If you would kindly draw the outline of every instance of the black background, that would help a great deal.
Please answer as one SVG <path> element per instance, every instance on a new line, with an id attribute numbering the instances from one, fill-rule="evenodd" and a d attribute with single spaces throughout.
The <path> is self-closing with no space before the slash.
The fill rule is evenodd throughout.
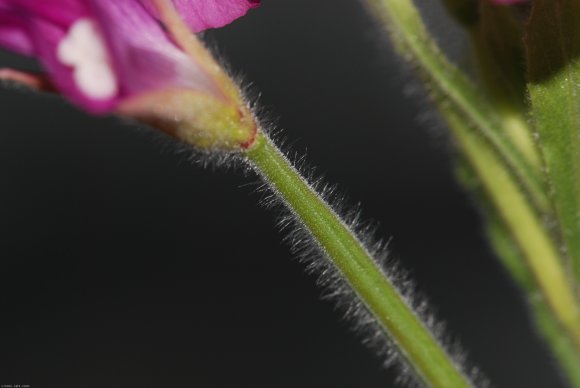
<path id="1" fill-rule="evenodd" d="M 356 340 L 329 303 L 319 301 L 319 291 L 281 242 L 272 212 L 255 205 L 261 197 L 254 192 L 256 179 L 231 171 L 204 169 L 155 136 L 108 119 L 91 118 L 58 100 L 4 89 L 0 91 L 1 122 L 0 151 L 0 384 L 31 384 L 33 388 L 52 387 L 120 388 L 138 387 L 392 387 L 394 372 L 381 370 L 378 360 Z M 523 301 L 487 248 L 480 219 L 469 197 L 453 178 L 446 131 L 419 93 L 407 97 L 405 91 L 418 86 L 393 54 L 356 0 L 266 0 L 263 7 L 227 28 L 207 34 L 236 70 L 262 94 L 261 101 L 277 120 L 292 148 L 347 193 L 353 202 L 362 201 L 365 215 L 379 221 L 381 236 L 392 237 L 390 249 L 427 295 L 452 334 L 468 349 L 471 362 L 480 366 L 496 387 L 557 387 L 561 383 L 543 344 L 534 336 Z M 1 65 L 30 66 L 29 62 L 2 53 Z M 435 17 L 430 23 L 445 33 L 449 21 Z"/>

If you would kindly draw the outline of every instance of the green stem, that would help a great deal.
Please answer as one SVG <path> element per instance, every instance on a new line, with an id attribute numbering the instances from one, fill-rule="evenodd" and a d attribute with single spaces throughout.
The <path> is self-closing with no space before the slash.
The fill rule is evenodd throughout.
<path id="1" fill-rule="evenodd" d="M 257 171 L 281 198 L 289 209 L 307 229 L 313 239 L 344 278 L 368 310 L 389 336 L 403 358 L 408 362 L 420 380 L 428 386 L 445 388 L 464 387 L 471 386 L 470 382 L 450 358 L 435 337 L 420 320 L 376 263 L 361 242 L 332 209 L 308 184 L 284 156 L 265 135 L 260 133 L 254 146 L 246 151 L 247 158 Z"/>
<path id="2" fill-rule="evenodd" d="M 488 193 L 478 180 L 470 164 L 463 159 L 460 159 L 459 175 L 462 182 L 477 194 L 479 202 L 483 205 L 489 239 L 503 265 L 524 293 L 536 325 L 535 326 L 545 338 L 548 345 L 559 363 L 559 365 L 573 387 L 580 387 L 580 353 L 566 330 L 563 330 L 562 326 L 546 299 L 542 296 L 542 292 L 533 273 L 527 264 L 524 254 L 516 241 L 509 227 L 498 213 Z"/>
<path id="3" fill-rule="evenodd" d="M 487 193 L 495 211 L 507 228 L 511 236 L 521 249 L 525 265 L 533 277 L 541 296 L 545 301 L 540 313 L 536 314 L 545 337 L 560 357 L 565 357 L 564 367 L 569 373 L 580 352 L 580 330 L 579 309 L 573 287 L 564 267 L 561 253 L 558 249 L 558 235 L 554 236 L 544 223 L 542 217 L 554 211 L 535 159 L 522 155 L 521 148 L 511 141 L 519 137 L 509 137 L 510 128 L 486 98 L 466 79 L 465 75 L 453 66 L 441 52 L 425 28 L 421 16 L 411 0 L 366 0 L 370 8 L 388 32 L 403 55 L 418 69 L 434 99 L 450 124 L 459 147 Z M 566 339 L 565 352 L 558 342 L 562 338 Z M 577 376 L 570 374 L 570 379 L 577 382 Z M 519 119 L 517 125 L 524 125 L 523 120 Z M 522 128 L 515 128 L 520 135 Z M 553 335 L 557 331 L 559 336 Z"/>
<path id="4" fill-rule="evenodd" d="M 536 297 L 532 297 L 529 302 L 539 328 L 544 335 L 558 361 L 562 371 L 566 374 L 571 387 L 580 388 L 580 354 L 575 344 L 571 342 L 569 338 L 563 334 L 560 324 L 555 320 L 549 305 L 543 299 L 539 294 Z"/>
<path id="5" fill-rule="evenodd" d="M 563 369 L 575 386 L 580 386 L 579 374 L 573 367 L 580 359 L 580 330 L 579 309 L 573 288 L 563 267 L 558 250 L 542 222 L 537 216 L 494 152 L 477 136 L 465 128 L 465 120 L 448 110 L 442 109 L 448 121 L 460 148 L 471 168 L 477 176 L 494 211 L 509 236 L 517 245 L 523 260 L 506 251 L 506 242 L 498 240 L 498 233 L 492 235 L 495 246 L 506 267 L 525 292 L 530 301 L 540 329 L 560 361 Z"/>
<path id="6" fill-rule="evenodd" d="M 509 230 L 501 219 L 494 219 L 493 212 L 488 212 L 488 223 L 489 237 L 499 257 L 512 274 L 517 274 L 513 278 L 525 292 L 529 307 L 535 319 L 536 326 L 546 339 L 562 370 L 573 387 L 580 387 L 580 353 L 573 342 L 554 315 L 550 305 L 542 295 L 534 276 L 526 265 L 521 249 L 514 240 Z"/>
<path id="7" fill-rule="evenodd" d="M 530 267 L 541 288 L 544 295 L 562 324 L 568 329 L 572 337 L 580 348 L 580 328 L 579 309 L 576 303 L 574 291 L 569 282 L 565 271 L 561 264 L 559 253 L 542 222 L 536 215 L 493 152 L 482 145 L 480 139 L 463 130 L 458 117 L 448 114 L 447 116 L 459 144 L 487 191 L 496 209 L 505 222 L 524 253 Z"/>
<path id="8" fill-rule="evenodd" d="M 490 211 L 488 218 L 489 237 L 499 257 L 512 274 L 516 274 L 514 278 L 520 287 L 524 290 L 527 297 L 528 304 L 535 319 L 536 327 L 545 337 L 562 370 L 567 376 L 572 387 L 580 387 L 580 354 L 571 338 L 566 335 L 566 331 L 563 331 L 560 323 L 555 317 L 549 304 L 542 295 L 532 273 L 526 266 L 521 249 L 514 241 L 511 233 L 501 219 L 495 219 Z"/>

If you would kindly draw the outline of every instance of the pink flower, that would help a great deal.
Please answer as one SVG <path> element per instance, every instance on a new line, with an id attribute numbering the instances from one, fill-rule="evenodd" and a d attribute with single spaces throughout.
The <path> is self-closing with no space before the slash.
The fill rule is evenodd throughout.
<path id="1" fill-rule="evenodd" d="M 199 58 L 192 57 L 162 25 L 168 23 L 163 14 L 163 9 L 171 6 L 169 0 L 0 0 L 0 46 L 19 53 L 38 58 L 46 71 L 50 82 L 59 93 L 91 113 L 105 113 L 114 110 L 122 101 L 147 92 L 171 88 L 186 88 L 209 92 L 216 88 L 208 77 Z M 245 0 L 173 0 L 173 4 L 183 19 L 194 32 L 225 25 L 259 5 L 259 1 Z M 19 74 L 13 71 L 3 71 L 2 75 L 21 81 L 32 81 L 31 75 Z"/>

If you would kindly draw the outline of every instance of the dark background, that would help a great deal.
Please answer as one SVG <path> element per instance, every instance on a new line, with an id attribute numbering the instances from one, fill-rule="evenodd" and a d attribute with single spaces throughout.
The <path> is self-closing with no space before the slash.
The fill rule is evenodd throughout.
<path id="1" fill-rule="evenodd" d="M 4 89 L 0 91 L 2 117 L 0 135 L 0 384 L 31 384 L 33 388 L 54 387 L 114 388 L 137 387 L 392 387 L 394 372 L 381 369 L 379 361 L 356 340 L 329 303 L 319 301 L 319 291 L 288 251 L 275 227 L 275 214 L 256 205 L 255 178 L 229 171 L 203 169 L 157 137 L 110 119 L 91 118 L 58 100 Z M 380 222 L 379 234 L 391 238 L 390 250 L 412 274 L 454 336 L 468 349 L 471 362 L 480 366 L 497 387 L 557 387 L 561 383 L 543 344 L 535 337 L 522 300 L 491 254 L 483 236 L 481 221 L 469 198 L 453 178 L 446 131 L 419 93 L 409 97 L 404 92 L 418 86 L 392 53 L 356 0 L 266 0 L 263 7 L 230 27 L 207 34 L 233 66 L 262 93 L 261 101 L 278 121 L 293 150 L 307 154 L 309 163 L 346 192 L 353 202 L 362 201 L 365 215 Z M 1 65 L 31 66 L 13 56 L 1 54 Z M 449 36 L 449 21 L 435 17 L 430 23 Z"/>

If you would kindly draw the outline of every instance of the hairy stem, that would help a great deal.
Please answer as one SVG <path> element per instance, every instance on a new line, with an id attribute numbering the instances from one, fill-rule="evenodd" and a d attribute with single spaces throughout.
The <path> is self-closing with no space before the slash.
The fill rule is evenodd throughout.
<path id="1" fill-rule="evenodd" d="M 469 381 L 459 368 L 450 358 L 436 338 L 421 321 L 384 273 L 357 237 L 331 208 L 309 185 L 285 157 L 264 134 L 260 133 L 254 146 L 246 152 L 247 158 L 254 168 L 308 231 L 311 237 L 340 273 L 387 335 L 402 357 L 411 367 L 419 380 L 428 386 L 451 388 L 472 386 Z"/>

